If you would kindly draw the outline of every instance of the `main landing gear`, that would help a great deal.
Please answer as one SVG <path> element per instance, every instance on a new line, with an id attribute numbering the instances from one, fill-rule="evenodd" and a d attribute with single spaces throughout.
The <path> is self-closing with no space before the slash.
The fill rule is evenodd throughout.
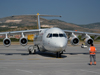
<path id="1" fill-rule="evenodd" d="M 37 46 L 29 46 L 28 48 L 29 54 L 35 54 L 37 49 Z"/>

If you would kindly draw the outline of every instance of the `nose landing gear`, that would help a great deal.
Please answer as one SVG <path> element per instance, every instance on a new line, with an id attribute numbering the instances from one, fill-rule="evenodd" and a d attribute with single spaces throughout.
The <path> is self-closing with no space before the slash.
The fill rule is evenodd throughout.
<path id="1" fill-rule="evenodd" d="M 56 54 L 56 58 L 61 58 L 61 54 L 63 53 L 57 52 Z"/>
<path id="2" fill-rule="evenodd" d="M 56 54 L 56 58 L 61 58 L 61 53 L 62 55 L 65 50 L 62 50 L 64 51 L 58 52 Z"/>

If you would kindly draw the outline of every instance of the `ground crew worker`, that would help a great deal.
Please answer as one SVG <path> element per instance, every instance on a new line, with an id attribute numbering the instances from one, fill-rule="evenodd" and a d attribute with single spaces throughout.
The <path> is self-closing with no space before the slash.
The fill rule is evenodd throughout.
<path id="1" fill-rule="evenodd" d="M 96 49 L 93 44 L 91 44 L 89 49 L 90 57 L 90 61 L 89 65 L 92 65 L 92 57 L 94 61 L 94 65 L 96 65 Z"/>

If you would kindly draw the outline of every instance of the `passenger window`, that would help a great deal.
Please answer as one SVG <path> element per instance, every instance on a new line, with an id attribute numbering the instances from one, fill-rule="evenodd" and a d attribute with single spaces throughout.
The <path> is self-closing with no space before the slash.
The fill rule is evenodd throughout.
<path id="1" fill-rule="evenodd" d="M 53 37 L 58 37 L 58 34 L 53 34 Z"/>

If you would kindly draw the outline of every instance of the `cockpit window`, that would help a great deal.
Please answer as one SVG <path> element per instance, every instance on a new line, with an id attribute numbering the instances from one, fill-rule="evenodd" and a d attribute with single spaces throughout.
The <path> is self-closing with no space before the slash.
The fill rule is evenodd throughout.
<path id="1" fill-rule="evenodd" d="M 50 34 L 49 37 L 52 37 L 52 34 Z"/>
<path id="2" fill-rule="evenodd" d="M 59 37 L 65 37 L 66 39 L 66 35 L 64 34 L 59 34 Z"/>
<path id="3" fill-rule="evenodd" d="M 47 38 L 51 38 L 52 36 L 52 34 L 50 32 L 47 36 Z"/>
<path id="4" fill-rule="evenodd" d="M 55 33 L 51 34 L 53 33 L 49 33 L 47 36 L 47 38 L 56 37 L 65 37 L 66 39 L 66 35 L 61 33 L 59 34 Z"/>
<path id="5" fill-rule="evenodd" d="M 53 37 L 58 37 L 58 34 L 53 34 Z"/>
<path id="6" fill-rule="evenodd" d="M 64 34 L 59 34 L 59 37 L 64 37 Z"/>

